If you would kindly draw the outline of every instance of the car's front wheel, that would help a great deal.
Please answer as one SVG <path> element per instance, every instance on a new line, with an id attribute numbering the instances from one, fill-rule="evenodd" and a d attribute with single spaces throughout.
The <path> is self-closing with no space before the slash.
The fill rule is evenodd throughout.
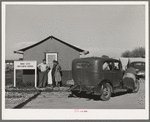
<path id="1" fill-rule="evenodd" d="M 102 93 L 100 97 L 101 100 L 106 101 L 110 99 L 111 95 L 111 85 L 108 83 L 103 83 L 102 86 Z"/>

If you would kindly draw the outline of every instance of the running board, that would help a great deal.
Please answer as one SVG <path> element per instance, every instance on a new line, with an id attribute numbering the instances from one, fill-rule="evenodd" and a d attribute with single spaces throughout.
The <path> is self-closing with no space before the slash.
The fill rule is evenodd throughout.
<path id="1" fill-rule="evenodd" d="M 95 92 L 86 92 L 86 94 L 93 94 Z"/>
<path id="2" fill-rule="evenodd" d="M 121 89 L 114 89 L 114 93 L 121 92 L 127 92 L 127 89 L 123 89 L 119 88 Z"/>

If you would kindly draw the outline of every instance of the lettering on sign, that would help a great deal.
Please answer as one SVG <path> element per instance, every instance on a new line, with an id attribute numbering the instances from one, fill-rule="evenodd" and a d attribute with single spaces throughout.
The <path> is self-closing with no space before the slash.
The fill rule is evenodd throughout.
<path id="1" fill-rule="evenodd" d="M 36 67 L 35 62 L 29 61 L 31 62 L 27 61 L 29 62 L 21 62 L 17 61 L 19 62 L 15 62 L 15 66 L 13 66 L 17 69 L 35 69 Z"/>

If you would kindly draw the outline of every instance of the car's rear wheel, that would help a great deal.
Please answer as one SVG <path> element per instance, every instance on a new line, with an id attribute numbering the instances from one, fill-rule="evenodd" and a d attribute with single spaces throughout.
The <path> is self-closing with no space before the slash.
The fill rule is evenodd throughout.
<path id="1" fill-rule="evenodd" d="M 108 83 L 103 83 L 102 86 L 102 93 L 100 97 L 101 100 L 106 101 L 110 99 L 111 95 L 111 85 Z"/>
<path id="2" fill-rule="evenodd" d="M 139 91 L 140 85 L 139 80 L 136 80 L 136 84 L 134 89 L 132 91 L 133 93 L 137 93 Z"/>

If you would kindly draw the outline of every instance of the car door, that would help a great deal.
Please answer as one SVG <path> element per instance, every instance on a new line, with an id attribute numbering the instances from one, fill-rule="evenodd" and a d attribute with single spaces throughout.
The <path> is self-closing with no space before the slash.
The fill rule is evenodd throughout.
<path id="1" fill-rule="evenodd" d="M 114 84 L 113 82 L 114 86 L 115 87 L 116 87 L 120 86 L 121 80 L 122 82 L 123 74 L 121 63 L 120 61 L 113 61 L 113 70 L 114 78 L 113 76 L 114 80 L 113 78 Z"/>
<path id="2" fill-rule="evenodd" d="M 104 79 L 109 81 L 113 83 L 114 76 L 112 66 L 113 62 L 111 61 L 107 61 L 103 62 L 102 68 L 102 72 L 104 73 L 100 74 L 101 79 Z"/>

